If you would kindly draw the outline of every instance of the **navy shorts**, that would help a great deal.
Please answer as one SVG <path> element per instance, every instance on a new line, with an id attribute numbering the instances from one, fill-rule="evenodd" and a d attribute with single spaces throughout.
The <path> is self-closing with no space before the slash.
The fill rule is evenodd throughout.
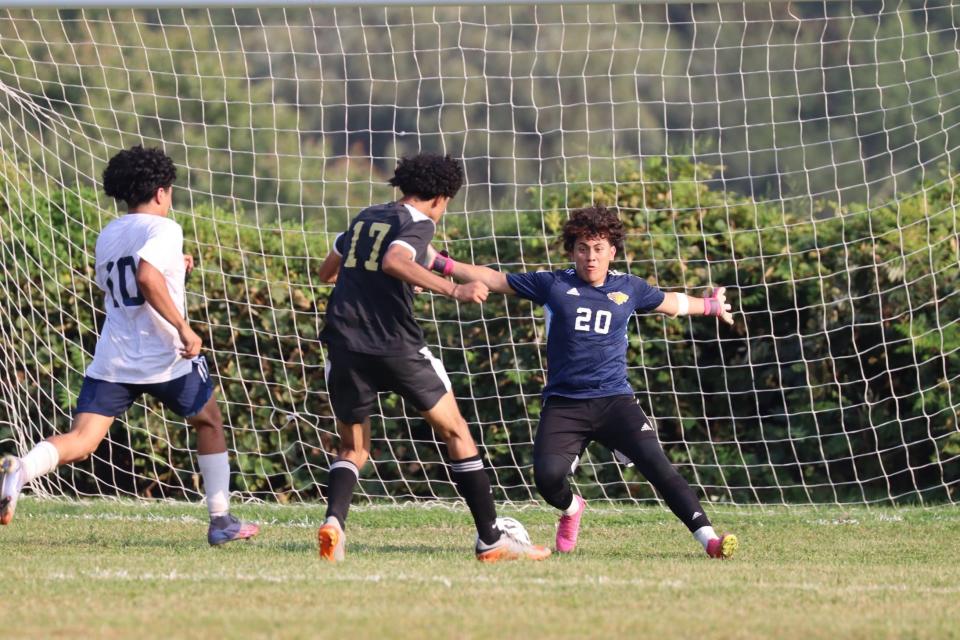
<path id="1" fill-rule="evenodd" d="M 213 394 L 213 389 L 204 355 L 193 359 L 192 371 L 184 376 L 165 382 L 146 384 L 118 383 L 91 378 L 85 376 L 74 414 L 91 413 L 112 417 L 118 417 L 128 410 L 143 394 L 148 394 L 161 402 L 164 407 L 185 418 L 191 418 L 201 411 Z"/>

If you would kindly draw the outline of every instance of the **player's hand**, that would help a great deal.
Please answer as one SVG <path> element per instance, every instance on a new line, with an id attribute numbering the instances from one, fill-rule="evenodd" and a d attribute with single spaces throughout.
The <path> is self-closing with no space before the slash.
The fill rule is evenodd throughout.
<path id="1" fill-rule="evenodd" d="M 192 255 L 184 254 L 183 257 L 186 273 L 188 276 L 194 268 L 195 264 L 194 259 Z"/>
<path id="2" fill-rule="evenodd" d="M 419 286 L 414 286 L 413 285 L 412 290 L 414 294 L 418 295 L 424 292 L 423 288 Z"/>
<path id="3" fill-rule="evenodd" d="M 200 336 L 193 331 L 188 324 L 184 323 L 183 327 L 178 331 L 180 339 L 183 345 L 179 352 L 182 357 L 186 359 L 191 359 L 199 355 L 201 349 L 202 343 Z"/>
<path id="4" fill-rule="evenodd" d="M 488 287 L 483 282 L 476 281 L 468 283 L 455 285 L 452 296 L 460 302 L 467 302 L 482 303 L 487 299 L 489 292 Z"/>
<path id="5" fill-rule="evenodd" d="M 722 321 L 730 325 L 734 324 L 732 313 L 732 305 L 726 302 L 725 287 L 719 287 L 714 292 L 711 297 L 715 299 L 720 305 L 722 311 L 719 317 Z"/>

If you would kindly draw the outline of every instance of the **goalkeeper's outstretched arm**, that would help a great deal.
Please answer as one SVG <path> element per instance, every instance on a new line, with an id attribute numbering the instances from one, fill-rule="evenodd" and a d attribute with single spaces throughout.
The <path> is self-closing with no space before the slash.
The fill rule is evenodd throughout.
<path id="1" fill-rule="evenodd" d="M 700 315 L 717 317 L 731 326 L 734 322 L 731 312 L 732 306 L 726 302 L 725 287 L 719 287 L 711 295 L 704 297 L 690 297 L 683 293 L 667 292 L 662 303 L 654 310 L 672 317 L 690 315 Z"/>

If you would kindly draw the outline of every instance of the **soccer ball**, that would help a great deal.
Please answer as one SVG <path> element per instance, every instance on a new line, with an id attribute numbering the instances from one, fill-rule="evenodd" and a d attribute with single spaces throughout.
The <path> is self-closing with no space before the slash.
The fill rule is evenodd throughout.
<path id="1" fill-rule="evenodd" d="M 507 517 L 498 517 L 495 522 L 495 525 L 500 531 L 521 543 L 529 545 L 531 542 L 529 535 L 525 528 L 520 522 L 513 518 Z"/>

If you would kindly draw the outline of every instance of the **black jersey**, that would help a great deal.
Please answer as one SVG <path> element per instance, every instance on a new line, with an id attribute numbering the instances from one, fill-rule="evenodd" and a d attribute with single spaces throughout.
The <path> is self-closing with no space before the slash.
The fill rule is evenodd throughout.
<path id="1" fill-rule="evenodd" d="M 366 208 L 351 221 L 348 229 L 334 240 L 334 249 L 342 258 L 336 284 L 327 306 L 325 327 L 320 335 L 321 341 L 339 345 L 351 351 L 371 354 L 398 355 L 418 352 L 423 346 L 423 334 L 414 317 L 412 309 L 413 291 L 411 285 L 382 272 L 383 257 L 392 245 L 398 244 L 407 248 L 418 263 L 425 266 L 427 249 L 435 233 L 435 224 L 429 217 L 413 208 L 399 203 L 390 203 Z"/>

